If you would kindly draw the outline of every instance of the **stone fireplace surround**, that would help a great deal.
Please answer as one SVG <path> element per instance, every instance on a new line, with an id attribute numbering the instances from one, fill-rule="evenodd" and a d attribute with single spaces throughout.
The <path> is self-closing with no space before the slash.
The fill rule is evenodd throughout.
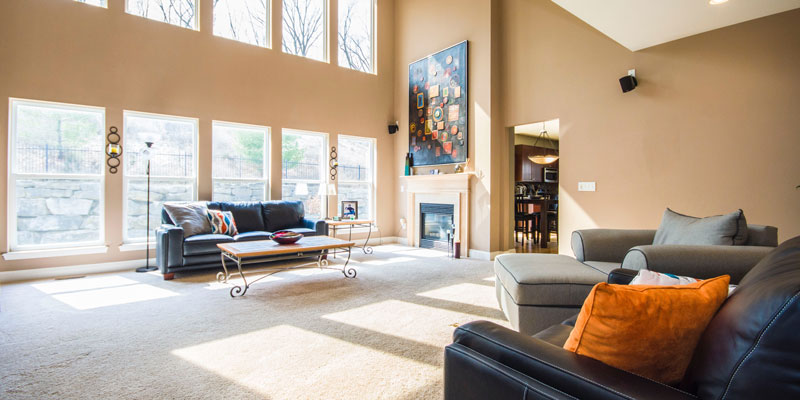
<path id="1" fill-rule="evenodd" d="M 421 203 L 452 204 L 454 209 L 455 242 L 461 242 L 461 257 L 466 258 L 469 253 L 470 180 L 474 173 L 459 173 L 455 174 L 427 175 L 404 176 L 400 177 L 406 181 L 407 203 L 406 217 L 407 221 L 406 238 L 409 246 L 419 247 L 421 233 L 419 224 Z"/>

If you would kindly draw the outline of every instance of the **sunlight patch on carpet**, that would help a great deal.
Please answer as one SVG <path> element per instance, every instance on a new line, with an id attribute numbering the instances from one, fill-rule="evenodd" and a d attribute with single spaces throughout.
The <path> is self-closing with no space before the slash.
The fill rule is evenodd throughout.
<path id="1" fill-rule="evenodd" d="M 335 321 L 384 334 L 431 345 L 442 347 L 452 342 L 452 329 L 451 324 L 456 323 L 462 324 L 478 319 L 475 315 L 397 300 L 387 300 L 335 313 L 324 315 L 323 318 Z M 479 319 L 488 319 L 484 316 Z"/>
<path id="2" fill-rule="evenodd" d="M 113 275 L 109 276 L 91 277 L 83 278 L 51 281 L 33 284 L 31 286 L 46 294 L 62 293 L 114 287 L 137 284 L 141 282 L 119 276 Z"/>
<path id="3" fill-rule="evenodd" d="M 498 307 L 494 288 L 489 286 L 470 283 L 462 283 L 416 294 L 419 296 L 448 301 L 496 309 Z"/>
<path id="4" fill-rule="evenodd" d="M 385 265 L 415 261 L 417 259 L 410 257 L 393 257 L 386 259 L 380 259 L 364 261 L 358 261 L 358 263 L 363 264 L 380 266 Z"/>
<path id="5" fill-rule="evenodd" d="M 272 398 L 399 398 L 403 395 L 436 383 L 441 374 L 439 368 L 382 351 L 288 325 L 281 325 L 174 350 L 170 353 L 201 368 L 212 372 L 246 388 Z"/>
<path id="6" fill-rule="evenodd" d="M 242 281 L 238 274 L 232 276 L 228 279 L 228 283 L 225 283 L 216 281 L 208 282 L 204 288 L 207 290 L 230 290 L 233 285 L 241 285 Z M 259 283 L 268 282 L 278 281 L 284 279 L 276 275 L 272 275 L 259 280 Z M 258 275 L 252 276 L 253 279 L 258 278 Z M 248 275 L 248 278 L 251 278 L 251 276 Z M 249 281 L 252 279 L 247 279 Z"/>
<path id="7" fill-rule="evenodd" d="M 111 306 L 141 302 L 176 296 L 180 295 L 178 293 L 146 284 L 135 284 L 126 286 L 78 291 L 53 295 L 52 297 L 78 310 L 85 310 Z"/>

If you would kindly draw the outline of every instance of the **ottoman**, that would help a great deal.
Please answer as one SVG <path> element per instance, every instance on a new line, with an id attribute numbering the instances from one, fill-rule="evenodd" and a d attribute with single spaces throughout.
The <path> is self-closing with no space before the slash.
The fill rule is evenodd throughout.
<path id="1" fill-rule="evenodd" d="M 583 263 L 569 256 L 553 254 L 505 254 L 496 257 L 494 264 L 496 293 L 499 304 L 513 328 L 524 334 L 533 335 L 578 313 L 585 299 L 595 284 L 606 281 L 608 273 Z"/>

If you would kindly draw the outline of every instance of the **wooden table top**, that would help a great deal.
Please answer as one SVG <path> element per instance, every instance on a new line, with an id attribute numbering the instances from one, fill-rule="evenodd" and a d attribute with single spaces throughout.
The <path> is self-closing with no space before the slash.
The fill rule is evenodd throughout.
<path id="1" fill-rule="evenodd" d="M 250 241 L 235 243 L 222 243 L 216 244 L 220 249 L 234 256 L 239 258 L 285 254 L 289 254 L 299 252 L 306 252 L 354 246 L 354 242 L 339 239 L 326 236 L 313 236 L 309 237 L 305 237 L 293 244 L 280 244 L 271 240 Z"/>
<path id="2" fill-rule="evenodd" d="M 326 223 L 330 226 L 356 225 L 363 224 L 371 224 L 374 222 L 371 220 L 339 220 L 341 221 L 326 220 Z"/>

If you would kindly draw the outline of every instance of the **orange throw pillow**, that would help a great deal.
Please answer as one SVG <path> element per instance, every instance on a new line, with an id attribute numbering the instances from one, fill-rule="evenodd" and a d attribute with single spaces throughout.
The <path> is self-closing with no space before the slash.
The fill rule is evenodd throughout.
<path id="1" fill-rule="evenodd" d="M 677 384 L 683 377 L 702 333 L 728 294 L 729 276 L 726 275 L 686 285 L 665 286 L 597 284 L 586 299 L 564 348 L 575 353 L 593 358 L 617 368 L 667 384 Z"/>

